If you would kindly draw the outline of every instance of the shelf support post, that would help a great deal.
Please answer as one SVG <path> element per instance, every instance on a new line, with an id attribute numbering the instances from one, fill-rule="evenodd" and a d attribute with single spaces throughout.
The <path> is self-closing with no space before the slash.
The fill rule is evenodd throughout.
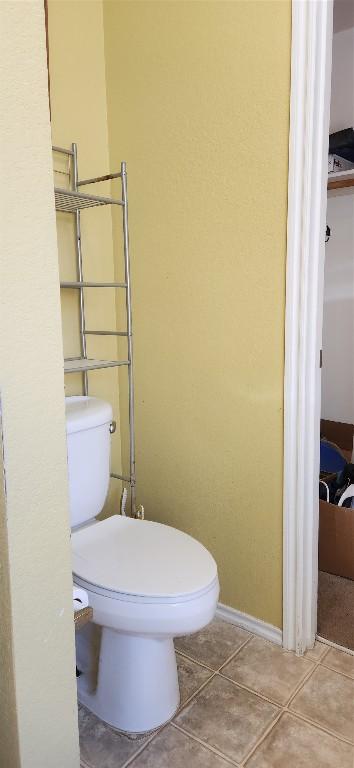
<path id="1" fill-rule="evenodd" d="M 136 517 L 136 498 L 135 475 L 135 434 L 134 391 L 133 360 L 132 314 L 131 291 L 130 266 L 129 245 L 128 212 L 127 181 L 126 162 L 121 162 L 121 178 L 123 211 L 123 238 L 126 291 L 126 302 L 128 345 L 128 360 L 129 416 L 129 427 L 130 445 L 129 449 L 130 479 L 131 496 L 130 500 L 131 506 L 131 516 Z"/>
<path id="2" fill-rule="evenodd" d="M 79 305 L 80 327 L 80 342 L 81 354 L 84 359 L 87 359 L 87 351 L 85 329 L 85 307 L 84 290 L 82 286 L 79 289 Z M 79 282 L 83 283 L 83 268 L 82 257 L 81 234 L 81 228 L 80 211 L 76 209 L 75 216 L 76 246 L 77 260 L 77 277 Z M 78 179 L 78 170 L 77 147 L 76 143 L 72 143 L 73 167 L 73 187 L 74 191 L 78 191 L 79 182 Z M 83 374 L 83 385 L 84 395 L 88 396 L 88 375 L 86 370 Z"/>

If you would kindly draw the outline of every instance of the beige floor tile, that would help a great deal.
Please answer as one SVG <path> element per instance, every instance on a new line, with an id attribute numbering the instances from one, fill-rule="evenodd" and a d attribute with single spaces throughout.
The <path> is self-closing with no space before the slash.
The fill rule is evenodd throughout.
<path id="1" fill-rule="evenodd" d="M 193 694 L 199 689 L 202 684 L 208 680 L 213 673 L 195 662 L 176 653 L 178 674 L 181 698 L 181 705 Z"/>
<path id="2" fill-rule="evenodd" d="M 218 675 L 211 680 L 205 687 L 176 718 L 176 723 L 189 732 L 237 762 L 241 762 L 265 730 L 275 719 L 279 713 L 279 708 L 242 689 Z"/>
<path id="3" fill-rule="evenodd" d="M 312 660 L 316 662 L 325 655 L 328 650 L 328 645 L 317 640 L 315 642 L 314 648 L 307 650 L 305 654 L 304 653 L 305 658 Z"/>
<path id="4" fill-rule="evenodd" d="M 296 687 L 314 666 L 312 661 L 297 657 L 294 653 L 283 650 L 280 646 L 255 637 L 221 670 L 223 674 L 255 691 L 263 694 L 280 704 L 286 704 Z"/>
<path id="5" fill-rule="evenodd" d="M 148 737 L 131 738 L 117 732 L 105 724 L 82 706 L 80 704 L 79 709 L 79 722 L 80 748 L 81 758 L 92 768 L 119 768 L 140 749 L 147 740 Z"/>
<path id="6" fill-rule="evenodd" d="M 354 752 L 352 747 L 315 727 L 289 714 L 284 714 L 255 752 L 246 763 L 246 768 L 353 768 Z"/>
<path id="7" fill-rule="evenodd" d="M 227 768 L 230 764 L 217 755 L 208 750 L 208 749 L 171 726 L 167 726 L 132 762 L 132 768 Z"/>
<path id="8" fill-rule="evenodd" d="M 336 671 L 341 672 L 353 678 L 354 678 L 354 655 L 351 655 L 333 648 L 331 648 L 329 652 L 323 661 L 324 665 Z"/>
<path id="9" fill-rule="evenodd" d="M 338 673 L 321 666 L 319 666 L 314 673 L 295 697 L 290 707 L 294 711 L 307 717 L 325 728 L 354 742 L 354 681 Z"/>
<path id="10" fill-rule="evenodd" d="M 193 635 L 175 639 L 175 645 L 176 649 L 196 660 L 208 665 L 215 670 L 219 668 L 242 644 L 251 634 L 233 625 L 216 618 L 203 630 Z"/>

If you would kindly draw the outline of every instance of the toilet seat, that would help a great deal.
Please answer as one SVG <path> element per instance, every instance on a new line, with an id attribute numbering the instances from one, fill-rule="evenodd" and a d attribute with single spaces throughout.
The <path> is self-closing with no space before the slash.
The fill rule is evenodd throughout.
<path id="1" fill-rule="evenodd" d="M 218 585 L 217 567 L 213 558 L 204 546 L 187 534 L 164 524 L 114 515 L 114 516 L 72 533 L 73 573 L 75 582 L 102 596 L 131 602 L 162 603 L 178 603 L 197 599 Z"/>

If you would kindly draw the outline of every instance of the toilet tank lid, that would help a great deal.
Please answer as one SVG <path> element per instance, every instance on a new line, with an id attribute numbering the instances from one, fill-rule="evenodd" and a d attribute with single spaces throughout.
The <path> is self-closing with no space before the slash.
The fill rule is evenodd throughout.
<path id="1" fill-rule="evenodd" d="M 111 405 L 107 402 L 93 397 L 79 396 L 65 397 L 66 427 L 67 434 L 73 433 L 111 423 L 113 414 Z"/>

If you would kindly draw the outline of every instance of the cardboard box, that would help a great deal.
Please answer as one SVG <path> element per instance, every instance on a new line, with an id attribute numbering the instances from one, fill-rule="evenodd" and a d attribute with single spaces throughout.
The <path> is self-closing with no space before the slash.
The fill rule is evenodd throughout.
<path id="1" fill-rule="evenodd" d="M 354 426 L 353 424 L 337 422 L 328 420 L 321 419 L 320 432 L 321 430 L 321 436 L 334 443 L 340 448 L 343 455 L 344 455 L 348 462 L 350 462 L 352 454 L 353 446 Z"/>
<path id="2" fill-rule="evenodd" d="M 319 505 L 319 569 L 323 571 L 354 580 L 354 510 L 351 508 L 339 507 L 320 500 Z"/>
<path id="3" fill-rule="evenodd" d="M 335 505 L 319 500 L 319 569 L 323 571 L 354 580 L 354 509 Z M 349 462 L 351 457 L 353 441 L 354 425 L 322 420 L 321 425 L 321 435 L 337 445 Z"/>

